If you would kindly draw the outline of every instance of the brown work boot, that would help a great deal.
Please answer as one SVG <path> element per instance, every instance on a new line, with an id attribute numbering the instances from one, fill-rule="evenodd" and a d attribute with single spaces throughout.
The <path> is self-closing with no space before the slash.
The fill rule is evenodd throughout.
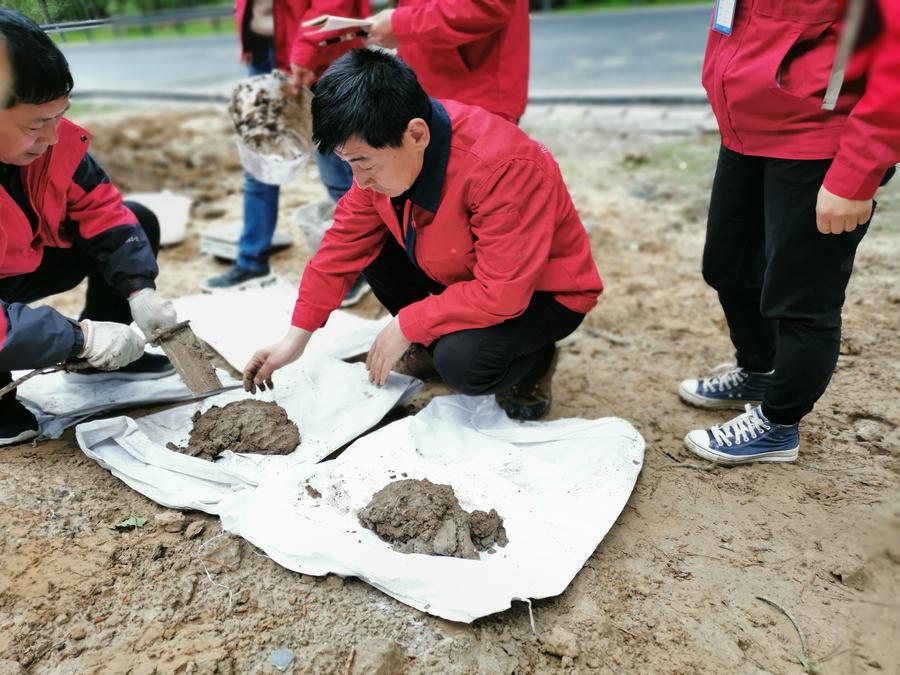
<path id="1" fill-rule="evenodd" d="M 432 355 L 423 345 L 414 342 L 407 350 L 393 368 L 394 372 L 414 377 L 427 382 L 440 382 L 441 378 L 435 368 Z"/>
<path id="2" fill-rule="evenodd" d="M 521 420 L 537 420 L 548 414 L 552 401 L 551 387 L 558 360 L 558 353 L 555 349 L 553 356 L 546 372 L 537 379 L 527 379 L 514 386 L 507 391 L 496 394 L 496 400 L 498 404 L 510 418 Z"/>

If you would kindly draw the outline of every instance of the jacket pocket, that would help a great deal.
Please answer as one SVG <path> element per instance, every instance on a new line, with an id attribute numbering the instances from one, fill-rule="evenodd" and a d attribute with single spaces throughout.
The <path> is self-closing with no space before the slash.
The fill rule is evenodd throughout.
<path id="1" fill-rule="evenodd" d="M 757 0 L 755 12 L 762 15 L 782 20 L 798 22 L 806 24 L 825 23 L 831 23 L 836 21 L 843 15 L 846 3 L 842 0 Z"/>

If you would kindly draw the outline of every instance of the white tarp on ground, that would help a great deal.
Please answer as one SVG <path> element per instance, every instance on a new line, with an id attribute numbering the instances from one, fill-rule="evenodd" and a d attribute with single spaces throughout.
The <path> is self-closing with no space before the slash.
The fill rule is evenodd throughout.
<path id="1" fill-rule="evenodd" d="M 235 369 L 242 370 L 255 351 L 282 338 L 289 328 L 297 294 L 297 287 L 286 283 L 278 283 L 264 288 L 181 297 L 173 300 L 181 320 L 190 319 L 192 328 L 196 334 L 213 348 Z M 334 311 L 324 328 L 315 332 L 306 350 L 304 358 L 319 356 L 330 356 L 334 358 L 347 358 L 367 351 L 379 332 L 390 320 L 389 316 L 376 320 L 368 320 L 343 311 Z"/>
<path id="2" fill-rule="evenodd" d="M 565 589 L 613 525 L 630 496 L 643 463 L 644 441 L 631 424 L 618 418 L 522 423 L 510 421 L 490 397 L 449 396 L 435 399 L 415 417 L 403 419 L 359 439 L 336 460 L 298 468 L 259 489 L 235 493 L 219 506 L 224 529 L 246 538 L 281 565 L 304 574 L 357 576 L 408 605 L 447 619 L 467 622 L 508 608 L 513 600 L 555 597 Z M 464 510 L 495 508 L 504 520 L 510 543 L 493 554 L 481 553 L 479 561 L 397 552 L 359 524 L 356 514 L 386 483 L 404 478 L 424 478 L 453 486 Z M 322 495 L 318 499 L 306 490 L 307 483 Z"/>
<path id="3" fill-rule="evenodd" d="M 388 411 L 413 392 L 421 384 L 412 378 L 393 373 L 385 387 L 370 384 L 363 363 L 350 364 L 328 358 L 312 359 L 305 358 L 278 371 L 275 390 L 255 397 L 264 400 L 273 400 L 283 407 L 300 429 L 301 444 L 292 454 L 284 456 L 237 454 L 227 451 L 215 462 L 187 456 L 167 448 L 167 442 L 186 445 L 192 426 L 193 412 L 253 396 L 241 390 L 226 392 L 197 403 L 177 407 L 138 419 L 120 417 L 81 424 L 76 428 L 76 438 L 83 451 L 134 489 L 159 503 L 172 508 L 196 509 L 216 514 L 220 500 L 234 492 L 272 481 L 289 469 L 304 464 L 313 464 L 360 435 L 380 421 Z"/>

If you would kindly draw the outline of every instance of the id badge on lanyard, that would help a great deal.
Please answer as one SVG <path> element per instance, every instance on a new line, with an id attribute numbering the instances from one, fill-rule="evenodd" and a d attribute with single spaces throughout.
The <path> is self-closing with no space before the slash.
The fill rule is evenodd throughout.
<path id="1" fill-rule="evenodd" d="M 724 35 L 731 35 L 736 8 L 737 0 L 716 0 L 713 24 L 712 29 Z"/>

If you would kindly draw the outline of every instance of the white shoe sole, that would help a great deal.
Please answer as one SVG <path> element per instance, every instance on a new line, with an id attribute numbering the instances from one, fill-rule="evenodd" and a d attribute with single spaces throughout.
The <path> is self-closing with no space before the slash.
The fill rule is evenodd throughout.
<path id="1" fill-rule="evenodd" d="M 201 283 L 200 287 L 202 292 L 207 293 L 214 293 L 240 291 L 257 288 L 263 288 L 274 284 L 279 280 L 276 274 L 270 274 L 266 276 L 253 278 L 242 283 L 227 287 L 209 287 L 206 282 Z"/>
<path id="2" fill-rule="evenodd" d="M 14 437 L 0 438 L 0 446 L 6 446 L 21 443 L 36 438 L 40 432 L 39 430 L 26 430 Z"/>
<path id="3" fill-rule="evenodd" d="M 730 399 L 714 399 L 702 396 L 688 389 L 683 382 L 679 387 L 678 393 L 681 400 L 685 403 L 692 406 L 708 409 L 721 410 L 727 409 L 744 410 L 747 403 L 754 407 L 762 402 L 760 400 Z"/>
<path id="4" fill-rule="evenodd" d="M 751 463 L 778 462 L 794 462 L 798 457 L 799 445 L 791 449 L 750 455 L 736 456 L 722 453 L 697 443 L 691 439 L 690 433 L 684 437 L 684 444 L 687 449 L 704 459 L 722 465 L 737 465 Z"/>
<path id="5" fill-rule="evenodd" d="M 356 305 L 370 292 L 371 288 L 366 282 L 361 287 L 351 294 L 346 295 L 342 301 L 340 307 L 344 308 Z"/>

